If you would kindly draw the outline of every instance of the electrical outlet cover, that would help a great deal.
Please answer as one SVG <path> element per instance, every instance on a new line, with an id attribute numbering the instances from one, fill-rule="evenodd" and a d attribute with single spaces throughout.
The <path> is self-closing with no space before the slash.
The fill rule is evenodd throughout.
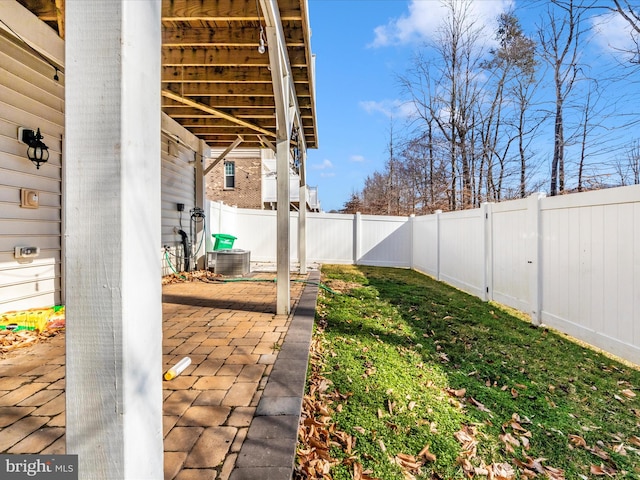
<path id="1" fill-rule="evenodd" d="M 34 208 L 34 209 L 39 207 L 39 193 L 37 190 L 25 189 L 21 189 L 21 207 L 26 208 Z"/>

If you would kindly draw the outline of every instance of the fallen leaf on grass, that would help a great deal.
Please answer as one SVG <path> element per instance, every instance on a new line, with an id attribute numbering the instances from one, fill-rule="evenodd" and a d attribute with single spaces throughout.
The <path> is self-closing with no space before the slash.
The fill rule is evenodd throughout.
<path id="1" fill-rule="evenodd" d="M 505 449 L 506 449 L 508 453 L 514 453 L 514 447 L 520 447 L 520 443 L 519 440 L 515 439 L 510 433 L 505 433 L 507 434 L 503 434 L 499 435 L 499 439 L 505 444 Z"/>
<path id="2" fill-rule="evenodd" d="M 636 397 L 636 393 L 629 389 L 626 389 L 621 391 L 621 393 L 625 396 L 629 398 L 633 398 Z"/>
<path id="3" fill-rule="evenodd" d="M 465 397 L 466 393 L 466 389 L 464 388 L 459 389 L 455 390 L 456 389 L 447 388 L 446 390 L 450 395 L 458 398 L 462 398 Z"/>
<path id="4" fill-rule="evenodd" d="M 472 397 L 469 397 L 469 400 L 472 405 L 476 406 L 479 410 L 484 412 L 491 413 L 491 412 L 487 407 L 486 409 L 485 405 L 480 402 L 476 400 Z"/>
<path id="5" fill-rule="evenodd" d="M 426 461 L 431 462 L 435 462 L 437 458 L 436 455 L 429 451 L 430 446 L 428 444 L 418 453 L 418 457 L 424 458 Z"/>
<path id="6" fill-rule="evenodd" d="M 605 476 L 612 477 L 616 475 L 616 471 L 613 469 L 607 466 L 599 466 L 591 465 L 590 468 L 590 472 L 592 475 L 601 476 Z"/>
<path id="7" fill-rule="evenodd" d="M 586 440 L 582 437 L 578 435 L 569 434 L 569 440 L 571 444 L 577 447 L 587 447 L 587 445 Z"/>
<path id="8" fill-rule="evenodd" d="M 510 480 L 515 478 L 515 472 L 511 466 L 507 463 L 502 463 L 500 464 L 493 464 L 492 466 L 493 474 L 493 478 L 497 480 Z"/>

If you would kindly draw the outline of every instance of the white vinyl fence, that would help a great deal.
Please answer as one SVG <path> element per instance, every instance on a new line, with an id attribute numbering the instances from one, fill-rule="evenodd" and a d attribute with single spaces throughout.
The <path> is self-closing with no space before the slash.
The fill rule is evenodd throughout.
<path id="1" fill-rule="evenodd" d="M 307 213 L 307 263 L 338 263 L 413 268 L 485 300 L 493 300 L 529 314 L 535 324 L 543 323 L 640 365 L 640 185 L 598 191 L 552 197 L 537 194 L 525 199 L 485 205 L 478 209 L 414 217 L 404 217 L 311 213 Z M 276 212 L 238 209 L 214 202 L 210 209 L 210 233 L 225 233 L 238 237 L 233 247 L 251 251 L 251 262 L 276 262 Z M 297 213 L 291 213 L 291 261 L 297 262 Z"/>

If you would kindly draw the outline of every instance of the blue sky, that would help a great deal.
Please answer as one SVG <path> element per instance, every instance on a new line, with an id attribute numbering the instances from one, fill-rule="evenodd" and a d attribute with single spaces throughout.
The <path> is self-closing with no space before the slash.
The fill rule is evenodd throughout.
<path id="1" fill-rule="evenodd" d="M 382 171 L 387 159 L 392 126 L 395 136 L 405 134 L 406 110 L 397 76 L 406 74 L 416 50 L 423 47 L 436 30 L 443 12 L 440 0 L 308 0 L 312 33 L 311 42 L 312 50 L 316 55 L 316 93 L 319 148 L 308 150 L 307 184 L 318 187 L 319 198 L 324 211 L 341 209 L 354 191 L 361 191 L 366 177 L 376 171 Z M 528 35 L 535 35 L 534 28 L 547 1 L 474 0 L 476 19 L 489 23 L 501 12 L 513 6 Z M 606 50 L 612 42 L 623 43 L 629 39 L 618 19 L 611 19 L 602 25 L 592 43 L 593 52 Z"/>

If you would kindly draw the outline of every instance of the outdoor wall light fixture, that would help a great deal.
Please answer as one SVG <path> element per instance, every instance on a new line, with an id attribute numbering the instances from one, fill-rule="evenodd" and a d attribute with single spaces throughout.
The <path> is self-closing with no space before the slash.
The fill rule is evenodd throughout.
<path id="1" fill-rule="evenodd" d="M 28 145 L 27 152 L 27 156 L 36 166 L 38 170 L 41 164 L 46 163 L 49 157 L 48 147 L 42 142 L 43 137 L 38 128 L 36 133 L 34 130 L 21 127 L 20 126 L 18 134 L 20 141 Z"/>

